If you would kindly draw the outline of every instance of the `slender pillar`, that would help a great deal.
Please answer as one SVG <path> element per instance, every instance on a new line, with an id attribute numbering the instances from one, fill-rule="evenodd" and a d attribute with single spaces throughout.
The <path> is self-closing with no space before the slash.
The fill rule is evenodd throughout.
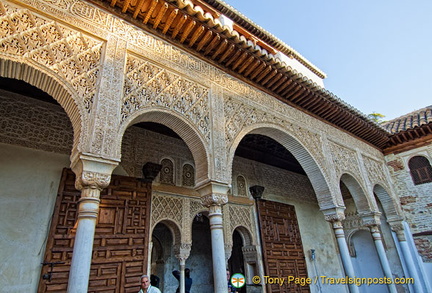
<path id="1" fill-rule="evenodd" d="M 381 223 L 380 217 L 382 213 L 374 211 L 370 212 L 361 214 L 363 226 L 369 227 L 375 246 L 385 277 L 393 279 L 393 276 L 387 257 L 382 240 L 382 236 L 379 227 Z M 397 293 L 396 285 L 392 283 L 388 284 L 388 288 L 391 293 Z"/>
<path id="2" fill-rule="evenodd" d="M 332 223 L 333 230 L 338 244 L 340 254 L 345 272 L 347 276 L 351 278 L 355 278 L 355 274 L 348 248 L 343 228 L 342 222 L 345 218 L 343 210 L 346 209 L 343 207 L 338 207 L 324 211 L 325 218 L 328 222 Z M 350 284 L 349 287 L 351 293 L 359 293 L 359 288 L 354 284 Z"/>
<path id="3" fill-rule="evenodd" d="M 222 205 L 228 202 L 227 194 L 229 186 L 225 184 L 216 182 L 208 182 L 199 188 L 198 191 L 201 195 L 203 205 L 209 208 L 209 216 L 211 233 L 212 251 L 213 272 L 214 284 L 214 293 L 227 292 L 228 290 L 228 286 L 226 277 L 225 256 L 225 252 L 223 232 Z"/>
<path id="4" fill-rule="evenodd" d="M 393 276 L 385 251 L 384 246 L 382 242 L 382 237 L 379 229 L 378 226 L 374 225 L 369 227 L 371 232 L 372 237 L 374 241 L 375 245 L 385 276 L 393 280 Z M 392 284 L 388 284 L 389 291 L 392 293 L 397 293 L 397 291 L 396 287 L 394 283 L 390 283 Z"/>
<path id="5" fill-rule="evenodd" d="M 117 164 L 117 162 L 110 161 L 85 155 L 81 155 L 77 162 L 73 165 L 73 170 L 77 176 L 75 185 L 77 189 L 81 190 L 81 197 L 78 204 L 78 217 L 76 225 L 77 227 L 74 244 L 72 259 L 69 276 L 68 289 L 68 293 L 86 293 L 88 290 L 89 277 L 92 257 L 93 243 L 97 218 L 99 209 L 100 197 L 100 193 L 103 188 L 107 187 L 111 179 L 111 173 Z"/>
<path id="6" fill-rule="evenodd" d="M 179 281 L 180 293 L 185 293 L 185 264 L 188 257 L 189 257 L 191 248 L 191 244 L 186 243 L 182 243 L 174 248 L 176 257 L 179 261 L 180 267 L 180 279 Z"/>
<path id="7" fill-rule="evenodd" d="M 402 256 L 408 269 L 408 273 L 410 277 L 414 278 L 414 282 L 413 286 L 416 293 L 423 293 L 424 291 L 422 286 L 420 280 L 417 270 L 406 239 L 405 232 L 402 222 L 396 223 L 389 223 L 393 231 L 396 232 L 397 238 L 402 252 Z"/>

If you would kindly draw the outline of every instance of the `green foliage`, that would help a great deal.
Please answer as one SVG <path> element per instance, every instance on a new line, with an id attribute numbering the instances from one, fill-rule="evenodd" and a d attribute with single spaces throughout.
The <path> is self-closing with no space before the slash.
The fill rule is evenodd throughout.
<path id="1" fill-rule="evenodd" d="M 368 118 L 373 121 L 379 124 L 385 122 L 383 119 L 385 116 L 385 115 L 378 113 L 374 112 L 372 113 L 367 115 Z"/>

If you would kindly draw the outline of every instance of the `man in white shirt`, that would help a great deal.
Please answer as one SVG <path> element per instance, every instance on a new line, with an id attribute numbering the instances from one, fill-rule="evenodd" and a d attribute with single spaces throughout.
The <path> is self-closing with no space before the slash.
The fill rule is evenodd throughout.
<path id="1" fill-rule="evenodd" d="M 142 275 L 140 279 L 141 279 L 141 290 L 137 293 L 161 293 L 161 291 L 156 287 L 150 285 L 150 277 L 146 275 Z"/>

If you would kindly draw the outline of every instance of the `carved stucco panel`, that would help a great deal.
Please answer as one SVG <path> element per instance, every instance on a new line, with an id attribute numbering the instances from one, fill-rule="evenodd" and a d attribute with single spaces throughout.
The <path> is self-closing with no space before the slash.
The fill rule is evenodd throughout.
<path id="1" fill-rule="evenodd" d="M 285 114 L 277 111 L 267 111 L 263 106 L 267 101 L 265 96 L 261 97 L 260 105 L 255 105 L 251 102 L 247 103 L 241 97 L 227 96 L 226 95 L 224 102 L 225 128 L 226 141 L 228 146 L 232 145 L 234 140 L 244 128 L 259 123 L 271 124 L 281 127 L 304 146 L 314 159 L 317 165 L 319 165 L 322 173 L 328 182 L 331 177 L 326 170 L 328 170 L 327 163 L 323 150 L 323 143 L 320 135 L 294 123 L 296 116 L 289 116 Z M 289 122 L 287 118 L 289 117 Z"/>
<path id="2" fill-rule="evenodd" d="M 366 170 L 369 180 L 372 184 L 384 184 L 383 188 L 384 187 L 387 187 L 387 183 L 384 162 L 380 162 L 370 157 L 363 155 L 362 157 Z"/>
<path id="3" fill-rule="evenodd" d="M 134 56 L 130 54 L 127 59 L 126 72 L 124 88 L 124 94 L 121 111 L 122 123 L 136 112 L 146 108 L 163 108 L 172 110 L 180 114 L 188 120 L 195 126 L 206 140 L 210 141 L 209 89 L 197 83 L 187 79 L 177 74 L 150 62 Z"/>
<path id="4" fill-rule="evenodd" d="M 253 212 L 253 206 L 243 206 L 231 204 L 228 204 L 224 206 L 223 210 L 225 238 L 225 243 L 232 245 L 232 237 L 235 229 L 240 226 L 246 228 L 250 233 L 253 239 L 255 239 L 256 232 L 254 227 Z"/>
<path id="5" fill-rule="evenodd" d="M 182 228 L 183 221 L 182 217 L 183 213 L 182 214 L 183 199 L 178 197 L 163 195 L 156 193 L 158 192 L 152 192 L 152 211 L 151 215 L 152 219 L 152 226 L 153 226 L 163 219 L 167 219 L 171 220 L 176 223 Z"/>
<path id="6" fill-rule="evenodd" d="M 257 105 L 262 105 L 268 109 L 271 109 L 270 113 L 278 112 L 285 119 L 292 121 L 298 121 L 303 125 L 307 124 L 310 129 L 319 129 L 327 134 L 331 138 L 336 139 L 343 145 L 354 146 L 358 145 L 358 140 L 351 136 L 343 133 L 297 110 L 287 106 L 281 107 L 281 102 L 261 92 L 203 61 L 172 45 L 128 23 L 89 3 L 77 0 L 21 0 L 36 9 L 46 12 L 69 24 L 78 26 L 83 30 L 104 39 L 111 33 L 127 41 L 129 49 L 134 52 L 179 72 L 185 72 L 191 80 L 196 80 L 207 86 L 213 83 L 227 91 L 243 97 L 247 97 L 247 101 L 253 102 Z M 378 151 L 362 143 L 359 147 L 366 153 L 379 156 Z M 319 150 L 314 156 L 320 155 L 323 151 Z M 259 118 L 252 115 L 251 119 Z"/>
<path id="7" fill-rule="evenodd" d="M 336 173 L 338 179 L 342 174 L 347 172 L 353 174 L 361 174 L 359 167 L 359 163 L 357 159 L 356 151 L 343 146 L 333 141 L 329 141 L 329 147 L 333 162 Z"/>
<path id="8" fill-rule="evenodd" d="M 192 226 L 195 215 L 200 212 L 207 210 L 201 203 L 199 199 L 181 197 L 169 195 L 155 191 L 152 194 L 152 202 L 151 225 L 153 229 L 156 224 L 162 220 L 169 220 L 177 224 L 181 231 L 181 241 L 184 243 L 192 243 Z"/>
<path id="9" fill-rule="evenodd" d="M 67 83 L 74 89 L 77 102 L 82 114 L 90 112 L 96 90 L 96 84 L 101 66 L 101 56 L 104 43 L 89 36 L 61 25 L 58 22 L 46 19 L 26 9 L 18 8 L 11 5 L 0 3 L 0 54 L 13 57 L 25 63 L 34 64 L 49 69 L 49 72 Z"/>

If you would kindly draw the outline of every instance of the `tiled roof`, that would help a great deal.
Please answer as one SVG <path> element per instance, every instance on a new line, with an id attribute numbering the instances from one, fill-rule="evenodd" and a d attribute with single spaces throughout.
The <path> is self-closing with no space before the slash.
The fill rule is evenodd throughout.
<path id="1" fill-rule="evenodd" d="M 87 0 L 136 25 L 143 29 L 148 30 L 186 50 L 191 52 L 238 78 L 277 98 L 285 103 L 317 118 L 323 120 L 352 134 L 378 148 L 385 148 L 389 141 L 389 133 L 356 109 L 344 102 L 336 96 L 281 60 L 277 51 L 295 59 L 308 68 L 318 76 L 324 77 L 323 73 L 316 68 L 296 52 L 240 15 L 228 6 L 224 6 L 222 1 L 210 0 L 143 0 L 139 1 L 113 0 Z M 227 14 L 239 31 L 223 24 L 221 20 Z"/>
<path id="2" fill-rule="evenodd" d="M 393 134 L 394 134 L 416 128 L 416 127 L 420 127 L 427 124 L 432 123 L 432 105 L 423 108 L 412 112 L 384 123 L 382 125 L 386 130 Z"/>

